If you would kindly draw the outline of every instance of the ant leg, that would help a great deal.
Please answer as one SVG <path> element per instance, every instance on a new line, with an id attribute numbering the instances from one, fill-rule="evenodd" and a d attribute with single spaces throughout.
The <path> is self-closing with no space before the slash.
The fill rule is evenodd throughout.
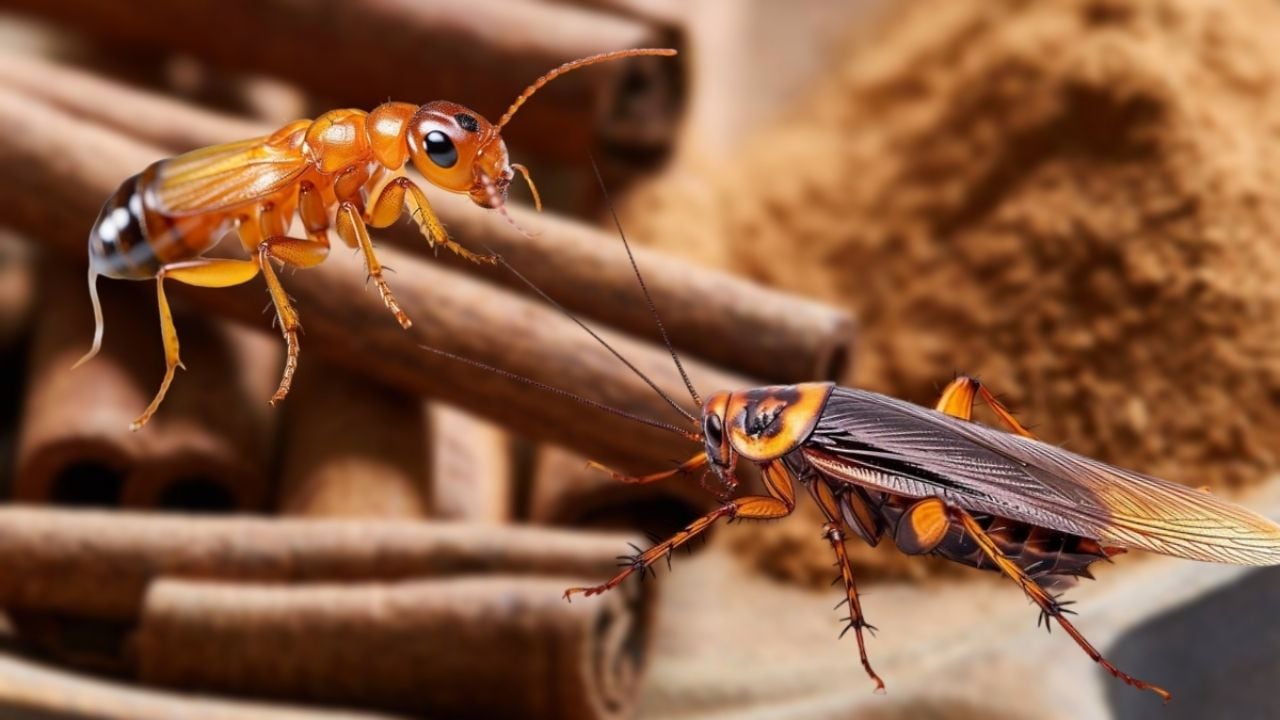
<path id="1" fill-rule="evenodd" d="M 1014 563 L 1004 556 L 993 541 L 970 514 L 962 508 L 947 506 L 948 513 L 974 540 L 985 556 L 993 562 L 997 568 L 1019 585 L 1032 601 L 1039 606 L 1043 615 L 1056 621 L 1076 642 L 1089 657 L 1115 677 L 1129 685 L 1141 690 L 1148 690 L 1158 695 L 1167 703 L 1171 698 L 1171 694 L 1162 688 L 1133 677 L 1121 671 L 1103 657 L 1099 651 L 1064 617 L 1065 611 L 1060 603 L 1032 578 Z"/>
<path id="2" fill-rule="evenodd" d="M 297 334 L 301 328 L 299 318 L 270 261 L 274 259 L 286 264 L 301 268 L 313 267 L 324 261 L 330 251 L 327 237 L 322 234 L 315 239 L 303 239 L 277 236 L 265 239 L 259 245 L 257 251 L 257 264 L 266 282 L 281 325 L 281 333 L 286 342 L 287 352 L 285 367 L 278 387 L 269 402 L 274 406 L 288 395 L 296 368 L 300 348 Z"/>
<path id="3" fill-rule="evenodd" d="M 442 245 L 460 256 L 473 262 L 495 264 L 499 258 L 495 255 L 482 255 L 471 252 L 451 239 L 432 209 L 427 197 L 413 181 L 405 177 L 399 177 L 389 182 L 379 194 L 366 218 L 369 225 L 375 228 L 384 228 L 395 222 L 407 207 L 411 216 L 432 247 Z"/>
<path id="4" fill-rule="evenodd" d="M 935 406 L 937 411 L 965 420 L 970 420 L 975 401 L 978 396 L 988 405 L 1002 423 L 1015 433 L 1028 438 L 1035 439 L 1035 435 L 1025 428 L 985 385 L 980 382 L 977 378 L 961 375 L 948 384 Z"/>
<path id="5" fill-rule="evenodd" d="M 157 297 L 166 367 L 161 386 L 149 405 L 138 418 L 131 423 L 130 429 L 136 431 L 144 427 L 157 410 L 167 393 L 177 368 L 184 367 L 180 359 L 180 346 L 169 303 L 164 288 L 164 281 L 168 278 L 191 285 L 206 287 L 225 287 L 244 283 L 256 276 L 258 271 L 257 265 L 251 261 L 241 260 L 202 259 L 163 266 L 156 277 Z"/>
<path id="6" fill-rule="evenodd" d="M 376 255 L 364 221 L 355 205 L 349 201 L 341 203 L 337 215 L 336 230 L 340 238 L 350 246 L 359 247 L 364 256 L 369 279 L 374 282 L 386 307 L 393 313 L 403 329 L 411 328 L 412 322 L 399 306 L 391 290 L 383 277 L 383 267 Z"/>
<path id="7" fill-rule="evenodd" d="M 704 451 L 699 453 L 682 463 L 674 469 L 641 476 L 628 476 L 617 472 L 595 461 L 588 461 L 587 467 L 602 471 L 610 475 L 613 480 L 624 483 L 633 484 L 645 484 L 662 480 L 704 467 L 707 463 L 707 457 Z"/>
<path id="8" fill-rule="evenodd" d="M 616 587 L 636 571 L 643 573 L 653 564 L 707 530 L 717 520 L 723 517 L 743 519 L 774 519 L 788 516 L 794 508 L 794 503 L 787 503 L 777 498 L 765 496 L 748 496 L 731 500 L 696 520 L 666 540 L 634 556 L 625 558 L 625 567 L 604 584 L 593 587 L 578 587 L 567 589 L 564 593 L 565 600 L 571 600 L 574 594 L 589 596 L 600 594 Z"/>

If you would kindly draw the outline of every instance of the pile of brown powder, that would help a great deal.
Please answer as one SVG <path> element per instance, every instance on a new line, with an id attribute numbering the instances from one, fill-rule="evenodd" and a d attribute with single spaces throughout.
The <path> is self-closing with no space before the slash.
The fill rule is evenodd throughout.
<path id="1" fill-rule="evenodd" d="M 1232 486 L 1264 477 L 1280 465 L 1280 50 L 1280 6 L 1269 0 L 1205 3 L 1200 0 L 1010 0 L 976 3 L 921 0 L 895 12 L 844 59 L 811 100 L 742 149 L 733 163 L 705 177 L 658 184 L 636 194 L 627 212 L 637 235 L 782 287 L 852 306 L 862 325 L 856 384 L 928 405 L 955 370 L 980 375 L 1046 440 L 1120 465 L 1193 485 Z M 743 540 L 767 567 L 786 576 L 827 580 L 832 572 L 815 524 L 790 521 Z"/>

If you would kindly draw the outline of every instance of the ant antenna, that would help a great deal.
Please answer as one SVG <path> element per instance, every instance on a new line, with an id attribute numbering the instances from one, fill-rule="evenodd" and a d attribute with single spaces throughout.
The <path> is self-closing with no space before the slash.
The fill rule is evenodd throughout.
<path id="1" fill-rule="evenodd" d="M 642 48 L 616 51 L 594 55 L 565 63 L 543 75 L 521 93 L 494 126 L 499 130 L 507 124 L 525 102 L 534 94 L 552 80 L 561 75 L 582 67 L 623 58 L 639 56 L 674 56 L 678 52 L 673 49 L 662 49 Z"/>
<path id="2" fill-rule="evenodd" d="M 554 308 L 570 319 L 650 387 L 671 407 L 693 424 L 697 425 L 697 419 L 676 402 L 643 372 L 567 308 L 551 297 L 482 241 L 476 240 L 476 244 L 489 254 L 497 258 L 499 263 L 514 275 L 525 285 Z"/>
<path id="3" fill-rule="evenodd" d="M 464 364 L 494 373 L 506 378 L 526 384 L 544 391 L 570 399 L 584 405 L 630 420 L 652 427 L 670 432 L 694 441 L 700 440 L 700 436 L 670 424 L 636 415 L 581 396 L 566 390 L 545 384 L 527 377 L 489 365 L 479 361 L 461 356 L 428 345 L 419 345 L 421 349 Z"/>
<path id="4" fill-rule="evenodd" d="M 589 155 L 594 174 L 608 206 L 612 218 L 623 244 L 632 268 L 642 291 L 649 309 L 666 347 L 695 405 L 701 407 L 703 403 L 670 339 L 641 273 L 614 206 L 594 156 Z"/>

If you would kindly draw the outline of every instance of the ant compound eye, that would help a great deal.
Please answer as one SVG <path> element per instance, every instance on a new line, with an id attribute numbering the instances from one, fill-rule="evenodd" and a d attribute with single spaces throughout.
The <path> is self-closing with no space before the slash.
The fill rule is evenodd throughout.
<path id="1" fill-rule="evenodd" d="M 719 416 L 711 413 L 704 418 L 703 429 L 704 438 L 707 446 L 719 449 L 723 443 L 723 431 L 722 422 Z"/>
<path id="2" fill-rule="evenodd" d="M 438 130 L 428 132 L 424 140 L 424 145 L 426 153 L 433 163 L 442 168 L 451 168 L 458 162 L 458 152 L 451 139 L 445 133 Z"/>

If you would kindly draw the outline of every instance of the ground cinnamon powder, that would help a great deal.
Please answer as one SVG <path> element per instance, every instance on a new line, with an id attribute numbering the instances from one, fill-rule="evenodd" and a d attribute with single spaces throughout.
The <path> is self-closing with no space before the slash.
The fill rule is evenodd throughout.
<path id="1" fill-rule="evenodd" d="M 844 303 L 856 310 L 863 330 L 854 383 L 928 405 L 956 370 L 980 375 L 1046 440 L 1127 467 L 1192 485 L 1233 486 L 1264 477 L 1280 464 L 1280 57 L 1280 6 L 1266 0 L 1208 3 L 1197 0 L 1071 0 L 964 3 L 921 0 L 896 9 L 856 44 L 809 100 L 751 141 L 727 166 L 698 170 L 693 162 L 633 197 L 627 213 L 637 235 L 775 285 Z M 816 525 L 792 521 L 743 540 L 768 568 L 787 576 L 827 580 L 833 571 Z"/>

